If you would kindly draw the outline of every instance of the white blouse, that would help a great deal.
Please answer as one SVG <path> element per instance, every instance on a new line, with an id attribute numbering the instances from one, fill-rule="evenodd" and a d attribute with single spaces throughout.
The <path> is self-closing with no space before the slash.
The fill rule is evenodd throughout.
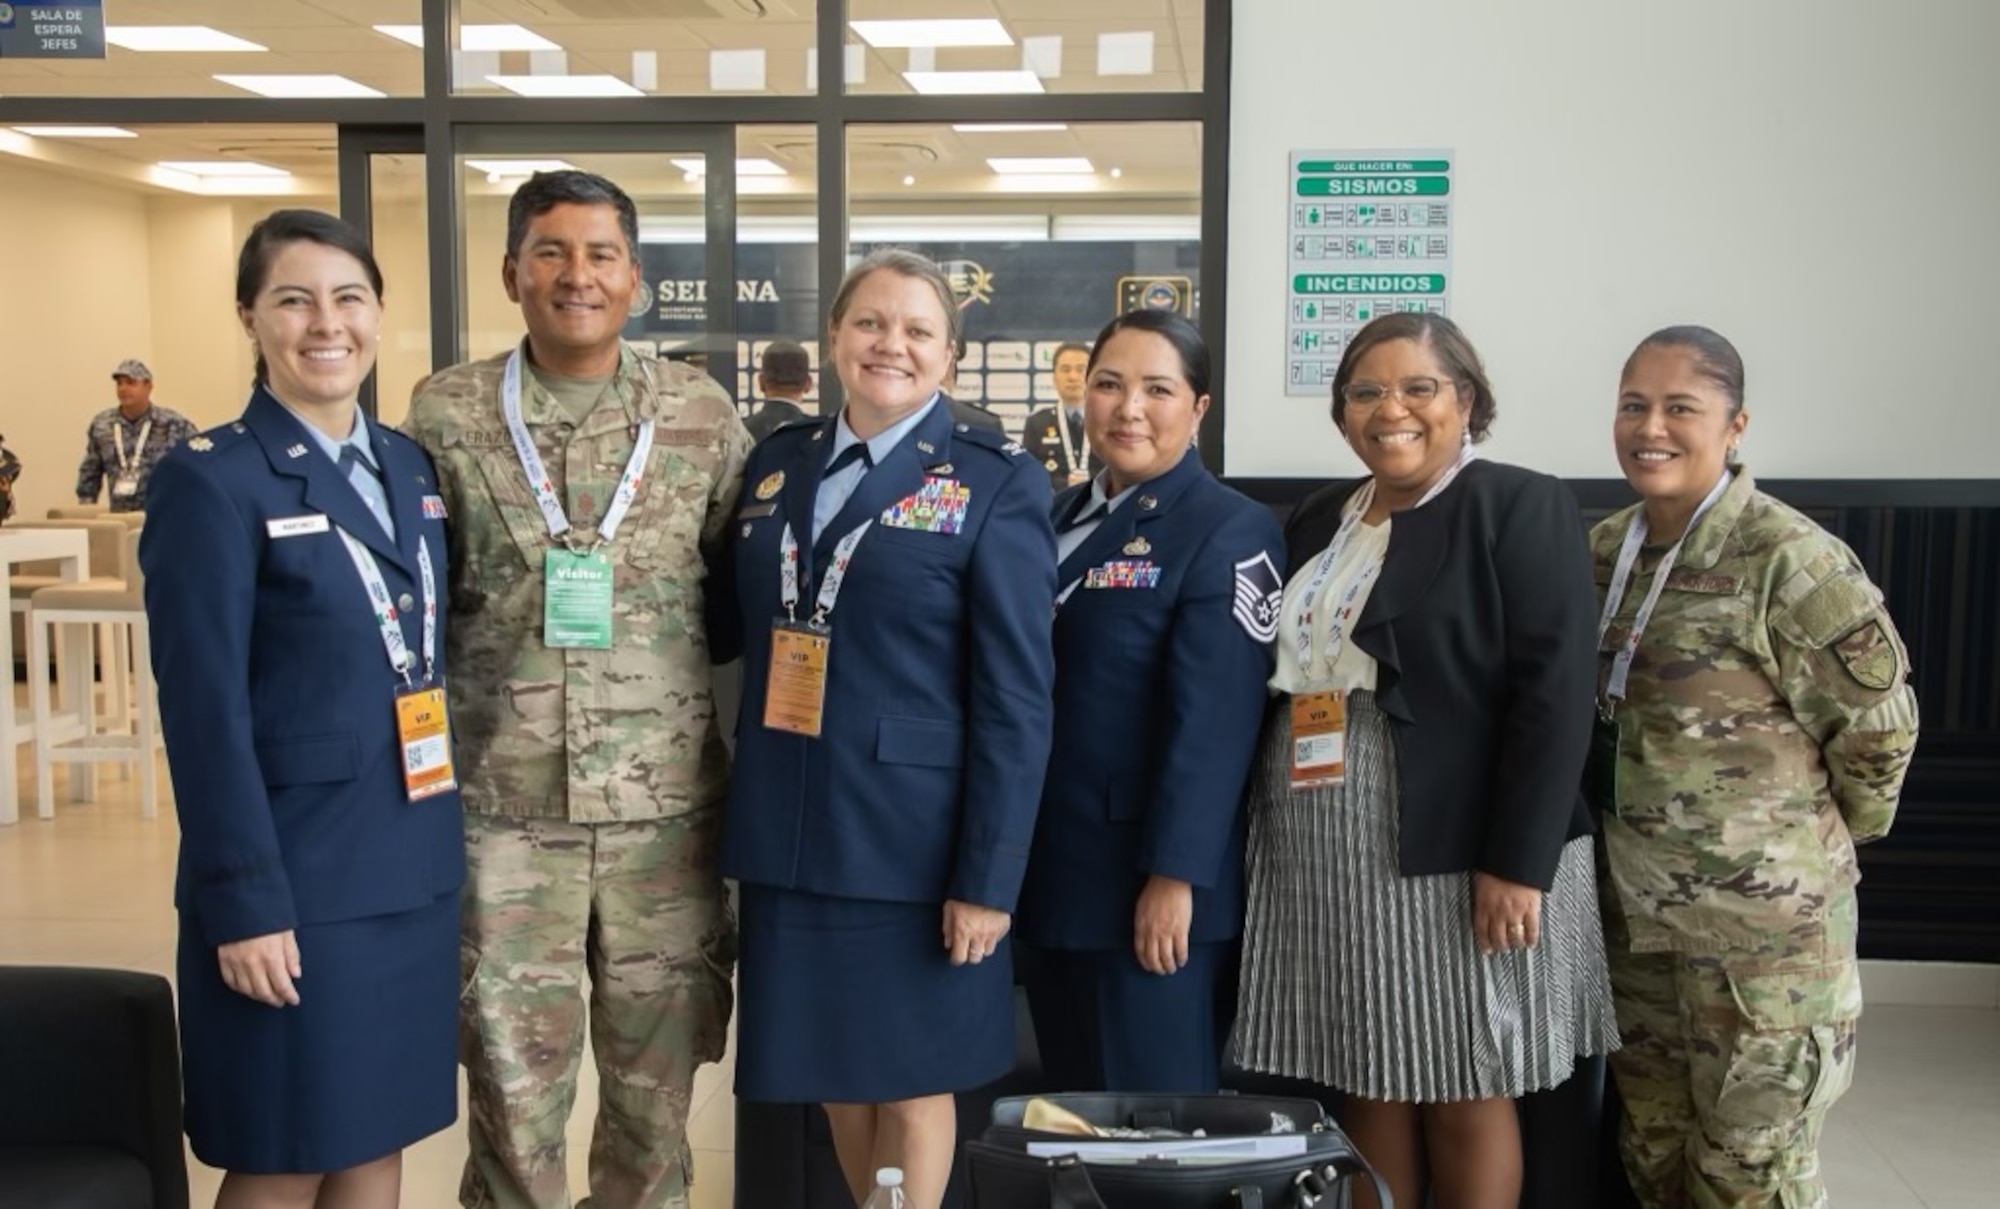
<path id="1" fill-rule="evenodd" d="M 1314 690 L 1374 691 L 1377 679 L 1377 662 L 1352 641 L 1354 624 L 1362 615 L 1373 589 L 1372 582 L 1354 601 L 1353 619 L 1331 668 L 1316 678 L 1300 665 L 1298 653 L 1300 611 L 1309 582 L 1323 551 L 1311 555 L 1289 580 L 1282 601 L 1274 673 L 1268 684 L 1273 691 L 1287 693 Z M 1383 561 L 1388 547 L 1392 521 L 1377 525 L 1361 524 L 1354 531 L 1313 607 L 1313 659 L 1323 658 L 1327 633 L 1339 601 L 1361 576 Z"/>

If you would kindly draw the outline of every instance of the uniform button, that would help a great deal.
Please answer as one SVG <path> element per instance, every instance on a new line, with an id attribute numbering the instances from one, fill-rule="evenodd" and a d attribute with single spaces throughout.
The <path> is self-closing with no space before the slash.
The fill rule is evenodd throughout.
<path id="1" fill-rule="evenodd" d="M 413 609 L 415 605 L 415 600 L 410 594 L 406 593 L 401 595 L 397 603 L 400 610 L 407 612 Z"/>

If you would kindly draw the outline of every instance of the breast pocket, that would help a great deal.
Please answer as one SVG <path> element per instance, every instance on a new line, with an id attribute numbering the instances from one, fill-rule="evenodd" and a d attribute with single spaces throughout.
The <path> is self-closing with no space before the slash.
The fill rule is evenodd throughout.
<path id="1" fill-rule="evenodd" d="M 627 544 L 627 559 L 636 567 L 656 572 L 701 566 L 701 539 L 719 468 L 719 457 L 711 447 L 696 445 L 663 445 L 656 443 L 649 457 L 643 493 L 621 528 L 620 541 Z"/>

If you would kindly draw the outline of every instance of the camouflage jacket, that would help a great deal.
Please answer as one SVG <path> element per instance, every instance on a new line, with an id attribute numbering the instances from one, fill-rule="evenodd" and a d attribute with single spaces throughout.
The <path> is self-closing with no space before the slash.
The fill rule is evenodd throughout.
<path id="1" fill-rule="evenodd" d="M 1688 536 L 1630 670 L 1626 699 L 1617 709 L 1616 810 L 1604 818 L 1607 911 L 1622 911 L 1635 951 L 1820 953 L 1829 960 L 1852 955 L 1857 843 L 1879 838 L 1890 828 L 1919 723 L 1906 652 L 1876 589 L 1850 549 L 1799 512 L 1759 492 L 1746 470 Z M 1648 589 L 1665 548 L 1650 546 L 1641 554 L 1613 623 L 1600 644 L 1600 687 Z M 1601 522 L 1591 534 L 1600 599 L 1607 590 L 1634 506 Z"/>
<path id="2" fill-rule="evenodd" d="M 109 512 L 143 511 L 152 469 L 170 449 L 197 435 L 199 430 L 183 415 L 156 404 L 136 421 L 125 418 L 119 408 L 113 407 L 97 413 L 89 424 L 85 453 L 79 465 L 76 493 L 78 501 L 87 504 L 96 502 L 110 478 Z M 130 458 L 137 480 L 137 493 L 120 497 L 114 489 L 122 467 L 121 454 Z"/>
<path id="3" fill-rule="evenodd" d="M 459 774 L 467 811 L 518 818 L 556 818 L 585 823 L 669 818 L 719 802 L 726 792 L 727 764 L 712 699 L 703 592 L 708 565 L 721 549 L 750 442 L 730 398 L 715 381 L 689 367 L 643 356 L 626 347 L 614 385 L 579 424 L 527 373 L 523 373 L 522 412 L 577 535 L 593 538 L 630 456 L 641 419 L 657 421 L 640 494 L 609 548 L 614 574 L 613 645 L 609 650 L 551 649 L 543 644 L 545 551 L 555 547 L 509 436 L 499 400 L 507 355 L 448 368 L 417 385 L 405 428 L 434 458 L 450 526 L 448 682 Z"/>

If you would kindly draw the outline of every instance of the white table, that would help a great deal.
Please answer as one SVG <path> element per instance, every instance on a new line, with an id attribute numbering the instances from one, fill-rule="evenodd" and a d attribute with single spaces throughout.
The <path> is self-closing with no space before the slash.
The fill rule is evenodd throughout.
<path id="1" fill-rule="evenodd" d="M 84 529 L 0 528 L 0 597 L 11 608 L 10 578 L 15 564 L 48 560 L 58 562 L 60 579 L 71 583 L 87 577 L 90 538 Z M 12 617 L 0 629 L 0 668 L 6 672 L 8 697 L 0 703 L 0 826 L 18 822 L 18 746 L 33 739 L 33 725 L 17 723 L 12 695 Z M 70 699 L 80 685 L 89 686 L 92 663 L 88 632 L 83 632 L 80 639 L 73 636 L 66 639 L 72 645 L 65 658 L 72 682 L 64 686 L 64 713 L 75 712 Z M 77 708 L 92 708 L 87 694 Z"/>

